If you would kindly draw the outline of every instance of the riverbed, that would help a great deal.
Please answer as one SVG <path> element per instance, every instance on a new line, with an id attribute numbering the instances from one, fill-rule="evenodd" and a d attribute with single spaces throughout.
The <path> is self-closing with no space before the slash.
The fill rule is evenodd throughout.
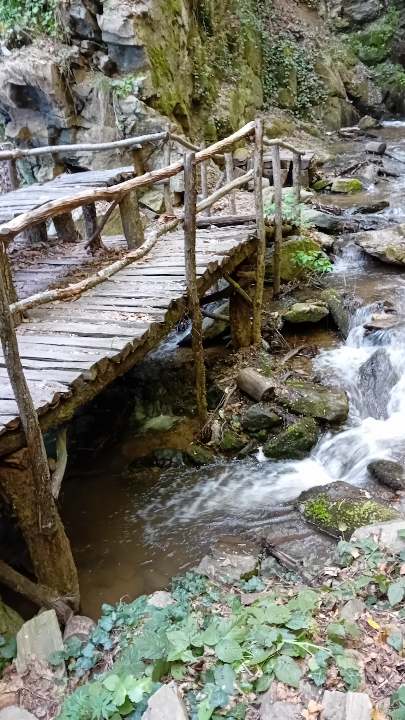
<path id="1" fill-rule="evenodd" d="M 131 429 L 123 434 L 118 443 L 95 454 L 91 465 L 73 467 L 64 488 L 62 509 L 79 569 L 84 613 L 96 617 L 102 602 L 113 602 L 167 587 L 171 577 L 195 565 L 216 539 L 226 536 L 236 537 L 251 529 L 264 527 L 271 517 L 275 506 L 294 500 L 303 490 L 339 479 L 358 485 L 370 484 L 367 466 L 370 461 L 382 458 L 405 461 L 405 330 L 398 329 L 366 335 L 362 325 L 388 300 L 401 317 L 405 315 L 405 275 L 401 270 L 366 257 L 348 237 L 343 237 L 340 253 L 327 280 L 328 286 L 347 289 L 358 298 L 357 309 L 353 310 L 349 335 L 346 340 L 337 342 L 334 331 L 320 333 L 315 325 L 316 343 L 322 349 L 312 363 L 323 382 L 338 385 L 348 392 L 351 412 L 346 425 L 337 432 L 324 434 L 308 459 L 297 462 L 270 462 L 259 453 L 250 459 L 217 463 L 201 469 L 180 468 L 164 470 L 154 467 L 128 470 L 128 448 L 133 440 Z M 379 214 L 382 222 L 405 222 L 405 163 L 401 175 L 378 187 L 371 185 L 366 192 L 390 198 L 390 206 Z M 365 385 L 359 374 L 360 366 L 379 349 L 384 350 L 393 371 L 378 384 Z M 405 124 L 389 123 L 380 133 L 386 137 L 389 151 L 405 161 Z M 341 163 L 354 151 L 351 144 L 341 143 Z M 165 351 L 169 354 L 176 352 L 173 340 Z M 350 216 L 352 209 L 349 204 L 344 211 Z M 338 203 L 340 198 L 334 197 L 329 202 Z M 308 334 L 307 343 L 314 342 Z"/>

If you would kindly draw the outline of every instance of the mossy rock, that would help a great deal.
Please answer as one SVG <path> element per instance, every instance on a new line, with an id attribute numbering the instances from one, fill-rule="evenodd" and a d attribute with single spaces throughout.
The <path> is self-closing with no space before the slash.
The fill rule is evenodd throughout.
<path id="1" fill-rule="evenodd" d="M 309 301 L 307 302 L 303 302 L 295 303 L 283 312 L 283 319 L 293 324 L 308 323 L 318 323 L 329 315 L 329 309 L 325 303 L 321 302 L 313 302 Z"/>
<path id="2" fill-rule="evenodd" d="M 333 181 L 329 179 L 319 179 L 312 184 L 311 188 L 317 192 L 320 192 L 331 186 L 331 185 Z"/>
<path id="3" fill-rule="evenodd" d="M 180 419 L 179 417 L 167 415 L 161 415 L 154 417 L 150 418 L 145 421 L 140 429 L 140 432 L 166 432 L 174 428 Z"/>
<path id="4" fill-rule="evenodd" d="M 0 636 L 4 636 L 8 637 L 16 635 L 24 623 L 23 619 L 21 618 L 19 614 L 7 605 L 4 602 L 0 600 Z"/>
<path id="5" fill-rule="evenodd" d="M 212 450 L 198 443 L 192 443 L 185 451 L 185 455 L 188 460 L 192 462 L 193 465 L 202 466 L 210 464 L 214 461 L 215 456 Z"/>
<path id="6" fill-rule="evenodd" d="M 327 388 L 321 385 L 300 380 L 290 380 L 275 390 L 275 396 L 276 402 L 297 415 L 303 415 L 333 423 L 338 423 L 346 420 L 349 412 L 349 404 L 346 392 L 336 388 Z"/>
<path id="7" fill-rule="evenodd" d="M 313 488 L 301 494 L 297 503 L 298 509 L 305 519 L 321 530 L 335 537 L 349 539 L 357 528 L 375 523 L 384 522 L 399 518 L 399 514 L 394 510 L 371 498 L 362 490 L 342 481 L 338 481 L 325 486 Z"/>
<path id="8" fill-rule="evenodd" d="M 300 237 L 285 241 L 282 245 L 281 258 L 281 280 L 288 281 L 304 277 L 307 272 L 305 268 L 300 267 L 296 262 L 295 258 L 299 252 L 309 253 L 318 252 L 322 252 L 320 245 L 312 239 L 307 237 Z"/>
<path id="9" fill-rule="evenodd" d="M 346 194 L 352 194 L 363 191 L 363 184 L 360 179 L 354 178 L 338 178 L 332 182 L 331 191 L 335 193 Z"/>
<path id="10" fill-rule="evenodd" d="M 276 436 L 269 440 L 264 447 L 264 452 L 267 457 L 278 460 L 281 459 L 304 459 L 317 443 L 319 436 L 319 426 L 313 418 L 302 418 L 281 432 Z"/>
<path id="11" fill-rule="evenodd" d="M 226 429 L 223 433 L 222 439 L 220 443 L 220 448 L 223 452 L 236 453 L 240 452 L 246 445 L 249 440 L 247 436 L 238 433 L 230 429 Z"/>

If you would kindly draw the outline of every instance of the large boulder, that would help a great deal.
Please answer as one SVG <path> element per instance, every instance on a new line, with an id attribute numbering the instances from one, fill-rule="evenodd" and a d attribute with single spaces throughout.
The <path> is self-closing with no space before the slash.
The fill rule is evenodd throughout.
<path id="1" fill-rule="evenodd" d="M 378 0 L 343 0 L 342 5 L 343 17 L 347 18 L 350 23 L 359 24 L 364 24 L 372 21 L 378 18 L 382 8 L 382 3 Z"/>
<path id="2" fill-rule="evenodd" d="M 313 239 L 306 237 L 298 237 L 287 240 L 282 244 L 281 257 L 281 279 L 287 281 L 304 277 L 307 272 L 306 268 L 304 268 L 296 261 L 300 253 L 308 254 L 309 253 L 322 253 L 320 245 Z"/>
<path id="3" fill-rule="evenodd" d="M 359 373 L 359 388 L 362 400 L 363 417 L 373 417 L 378 419 L 387 417 L 387 407 L 389 400 L 390 391 L 398 381 L 399 377 L 391 362 L 388 352 L 384 348 L 379 348 L 360 366 Z"/>
<path id="4" fill-rule="evenodd" d="M 316 444 L 318 440 L 320 432 L 316 421 L 312 418 L 307 417 L 301 419 L 294 423 L 267 442 L 263 449 L 266 456 L 275 460 L 288 459 L 304 459 Z"/>
<path id="5" fill-rule="evenodd" d="M 307 416 L 333 423 L 341 422 L 347 419 L 349 409 L 349 405 L 347 395 L 343 390 L 327 388 L 321 385 L 299 380 L 289 380 L 283 385 L 275 388 L 274 392 L 274 396 L 277 403 L 286 408 L 295 414 Z"/>
<path id="6" fill-rule="evenodd" d="M 40 662 L 47 663 L 51 655 L 56 652 L 61 652 L 64 648 L 62 636 L 55 611 L 53 609 L 41 613 L 25 623 L 21 628 L 17 634 L 17 653 L 16 666 L 19 673 L 23 674 L 31 661 L 36 660 Z"/>
<path id="7" fill-rule="evenodd" d="M 357 233 L 354 237 L 354 241 L 368 254 L 386 263 L 397 265 L 405 265 L 405 224 L 398 225 L 375 231 L 369 231 Z"/>
<path id="8" fill-rule="evenodd" d="M 316 323 L 326 318 L 329 314 L 329 307 L 323 302 L 308 301 L 304 302 L 295 303 L 286 310 L 282 315 L 285 320 L 293 324 L 310 323 Z"/>
<path id="9" fill-rule="evenodd" d="M 400 491 L 405 490 L 405 471 L 403 466 L 397 462 L 389 460 L 376 460 L 368 464 L 367 468 L 371 476 L 380 483 L 396 491 Z"/>
<path id="10" fill-rule="evenodd" d="M 354 178 L 347 178 L 341 177 L 334 180 L 331 187 L 331 191 L 335 193 L 349 194 L 361 192 L 363 188 L 363 185 L 360 179 Z"/>
<path id="11" fill-rule="evenodd" d="M 298 509 L 308 522 L 312 523 L 321 530 L 335 537 L 350 538 L 354 531 L 358 528 L 366 525 L 398 519 L 399 515 L 396 511 L 371 498 L 367 492 L 342 481 L 337 481 L 327 485 L 313 488 L 302 493 L 298 499 L 297 504 Z"/>

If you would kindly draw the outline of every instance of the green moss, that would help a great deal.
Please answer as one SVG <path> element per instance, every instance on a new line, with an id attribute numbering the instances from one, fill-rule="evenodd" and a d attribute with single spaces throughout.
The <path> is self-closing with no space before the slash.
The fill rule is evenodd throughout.
<path id="1" fill-rule="evenodd" d="M 354 530 L 363 526 L 394 519 L 399 516 L 395 511 L 372 500 L 364 499 L 356 500 L 352 498 L 334 501 L 330 500 L 326 495 L 320 495 L 305 502 L 303 506 L 303 513 L 306 519 L 322 529 L 335 535 L 339 534 L 345 537 L 350 537 Z"/>
<path id="2" fill-rule="evenodd" d="M 354 178 L 337 178 L 333 183 L 331 188 L 332 192 L 340 193 L 349 194 L 360 192 L 363 190 L 363 184 L 360 179 Z"/>
<path id="3" fill-rule="evenodd" d="M 308 454 L 317 442 L 319 434 L 319 428 L 315 420 L 311 418 L 303 418 L 290 426 L 269 441 L 264 448 L 264 452 L 267 457 L 275 459 L 302 459 Z"/>

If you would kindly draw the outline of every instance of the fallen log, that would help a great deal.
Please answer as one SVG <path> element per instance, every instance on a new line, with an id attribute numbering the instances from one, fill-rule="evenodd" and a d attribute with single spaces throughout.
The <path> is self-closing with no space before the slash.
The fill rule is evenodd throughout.
<path id="1" fill-rule="evenodd" d="M 246 368 L 241 370 L 237 378 L 237 384 L 240 390 L 241 390 L 257 402 L 269 400 L 274 398 L 275 382 L 263 376 L 253 368 Z"/>
<path id="2" fill-rule="evenodd" d="M 59 596 L 50 588 L 40 584 L 35 583 L 18 572 L 2 560 L 0 560 L 0 581 L 7 587 L 25 597 L 39 607 L 54 608 L 60 622 L 66 623 L 69 618 L 73 613 L 72 608 L 67 604 L 72 598 L 63 598 Z"/>

